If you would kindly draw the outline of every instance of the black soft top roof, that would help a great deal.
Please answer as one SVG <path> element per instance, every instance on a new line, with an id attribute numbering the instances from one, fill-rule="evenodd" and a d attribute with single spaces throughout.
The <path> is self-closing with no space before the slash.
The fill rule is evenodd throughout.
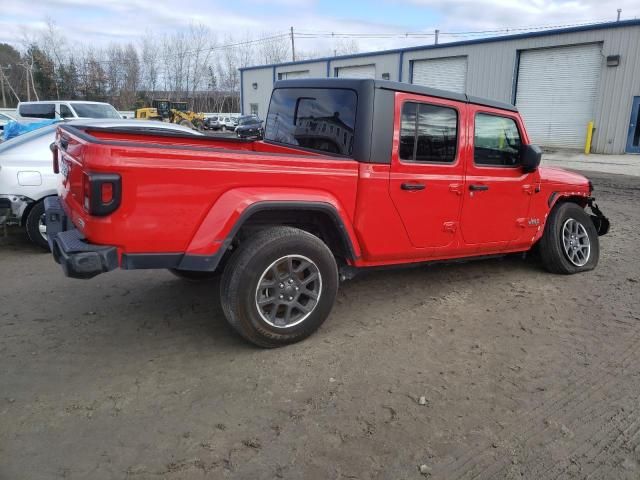
<path id="1" fill-rule="evenodd" d="M 359 92 L 364 90 L 379 89 L 410 93 L 440 98 L 448 99 L 460 102 L 468 103 L 517 112 L 517 108 L 512 104 L 484 98 L 443 90 L 406 83 L 381 80 L 367 79 L 331 78 L 306 78 L 302 79 L 282 80 L 275 82 L 274 89 L 281 88 L 343 88 L 355 90 Z"/>

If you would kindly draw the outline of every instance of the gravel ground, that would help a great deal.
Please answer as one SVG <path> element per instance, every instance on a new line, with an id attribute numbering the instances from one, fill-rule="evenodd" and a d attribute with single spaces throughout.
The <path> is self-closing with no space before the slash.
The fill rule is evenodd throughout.
<path id="1" fill-rule="evenodd" d="M 188 284 L 163 271 L 118 271 L 87 281 L 67 280 L 50 257 L 32 248 L 16 230 L 0 247 L 0 332 L 0 479 L 261 479 L 564 478 L 640 478 L 640 254 L 640 183 L 637 178 L 591 174 L 601 206 L 612 220 L 613 232 L 602 238 L 600 266 L 593 272 L 568 277 L 546 274 L 535 261 L 516 258 L 394 271 L 370 272 L 342 285 L 334 312 L 320 331 L 303 343 L 276 350 L 259 350 L 240 340 L 225 324 L 217 298 L 218 283 Z"/>

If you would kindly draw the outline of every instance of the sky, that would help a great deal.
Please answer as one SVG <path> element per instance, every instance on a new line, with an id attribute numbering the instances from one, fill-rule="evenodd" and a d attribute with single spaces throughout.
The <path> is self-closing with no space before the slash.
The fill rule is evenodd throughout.
<path id="1" fill-rule="evenodd" d="M 147 31 L 172 33 L 195 24 L 202 24 L 210 28 L 221 44 L 230 36 L 250 35 L 254 38 L 287 32 L 292 25 L 296 32 L 316 32 L 397 34 L 387 38 L 358 38 L 358 47 L 361 52 L 432 43 L 433 37 L 401 37 L 406 32 L 423 32 L 431 34 L 436 28 L 441 31 L 440 42 L 460 40 L 470 37 L 446 35 L 450 33 L 565 25 L 616 20 L 617 8 L 622 8 L 622 19 L 640 18 L 640 1 L 636 0 L 515 0 L 377 0 L 362 1 L 330 0 L 175 0 L 5 0 L 0 10 L 0 41 L 20 46 L 25 44 L 25 39 L 37 37 L 50 18 L 72 44 L 101 47 L 113 42 L 136 41 Z M 331 49 L 335 40 L 324 38 L 302 38 L 301 34 L 296 39 L 296 49 L 309 51 Z M 491 33 L 473 34 L 485 37 Z"/>

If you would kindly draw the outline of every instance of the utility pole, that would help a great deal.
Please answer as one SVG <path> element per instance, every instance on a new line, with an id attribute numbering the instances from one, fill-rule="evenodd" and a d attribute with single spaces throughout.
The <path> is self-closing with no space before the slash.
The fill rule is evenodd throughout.
<path id="1" fill-rule="evenodd" d="M 439 29 L 436 29 L 435 32 L 435 40 L 434 44 L 437 45 L 438 45 L 439 39 L 439 33 L 440 33 Z"/>
<path id="2" fill-rule="evenodd" d="M 620 20 L 622 10 L 623 9 L 619 8 L 617 10 L 617 22 L 621 21 Z"/>
<path id="3" fill-rule="evenodd" d="M 294 31 L 293 27 L 291 25 L 290 30 L 291 43 L 292 53 L 292 61 L 296 61 L 295 50 Z"/>

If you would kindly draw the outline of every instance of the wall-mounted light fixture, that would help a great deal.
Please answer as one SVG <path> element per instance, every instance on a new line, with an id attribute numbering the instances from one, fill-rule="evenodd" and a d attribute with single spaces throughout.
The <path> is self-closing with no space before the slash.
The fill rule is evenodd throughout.
<path id="1" fill-rule="evenodd" d="M 252 84 L 252 88 L 255 90 L 257 90 L 258 86 L 258 84 L 259 83 L 255 82 Z"/>
<path id="2" fill-rule="evenodd" d="M 606 57 L 607 66 L 610 67 L 617 67 L 620 63 L 620 55 L 610 55 Z"/>

